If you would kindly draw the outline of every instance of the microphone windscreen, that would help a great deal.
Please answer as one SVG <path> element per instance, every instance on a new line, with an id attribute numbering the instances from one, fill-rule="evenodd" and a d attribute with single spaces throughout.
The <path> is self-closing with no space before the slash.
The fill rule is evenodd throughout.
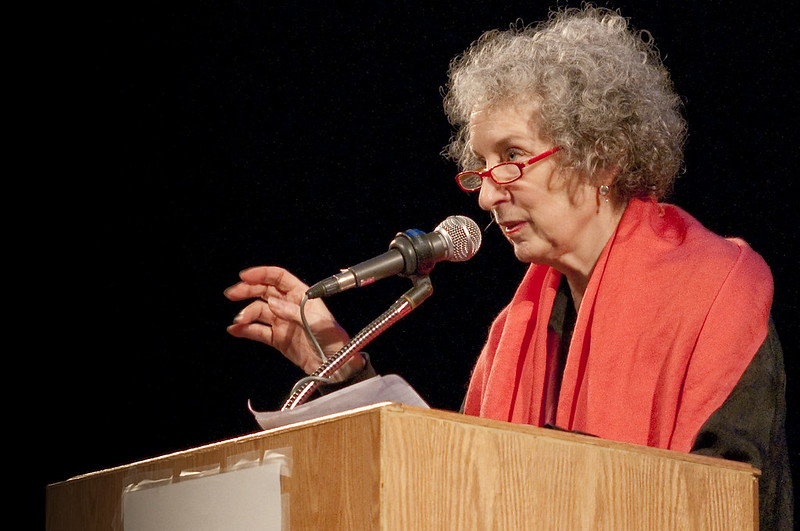
<path id="1" fill-rule="evenodd" d="M 449 260 L 456 262 L 466 261 L 472 258 L 478 251 L 482 242 L 482 235 L 479 226 L 471 218 L 459 215 L 455 215 L 447 218 L 436 227 L 434 231 L 445 237 L 452 252 Z"/>

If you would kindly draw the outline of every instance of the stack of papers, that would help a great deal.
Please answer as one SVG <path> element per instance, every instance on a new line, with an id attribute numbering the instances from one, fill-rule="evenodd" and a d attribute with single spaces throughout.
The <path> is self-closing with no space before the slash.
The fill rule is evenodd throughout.
<path id="1" fill-rule="evenodd" d="M 269 412 L 259 412 L 254 410 L 248 405 L 260 427 L 265 430 L 279 427 L 357 408 L 385 402 L 393 402 L 413 406 L 429 408 L 427 404 L 411 386 L 404 379 L 397 375 L 377 376 L 307 402 L 290 410 Z"/>

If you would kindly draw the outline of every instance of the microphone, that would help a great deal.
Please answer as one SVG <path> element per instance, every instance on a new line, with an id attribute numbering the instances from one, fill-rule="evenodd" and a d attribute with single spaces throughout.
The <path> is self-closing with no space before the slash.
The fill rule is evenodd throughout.
<path id="1" fill-rule="evenodd" d="M 442 222 L 431 232 L 426 234 L 416 229 L 412 229 L 396 235 L 387 252 L 346 269 L 311 286 L 306 293 L 309 299 L 329 296 L 356 287 L 362 287 L 384 278 L 396 275 L 407 276 L 428 274 L 438 262 L 443 260 L 459 262 L 468 260 L 476 254 L 481 244 L 482 238 L 478 225 L 470 218 L 463 216 L 450 216 Z"/>

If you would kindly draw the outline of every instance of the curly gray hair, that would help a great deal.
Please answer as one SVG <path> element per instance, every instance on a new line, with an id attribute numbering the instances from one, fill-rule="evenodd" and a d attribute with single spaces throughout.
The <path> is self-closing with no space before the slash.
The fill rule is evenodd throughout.
<path id="1" fill-rule="evenodd" d="M 682 164 L 686 125 L 681 113 L 681 100 L 674 92 L 671 80 L 648 33 L 629 30 L 628 21 L 616 12 L 590 6 L 582 9 L 570 9 L 552 12 L 548 20 L 535 27 L 513 27 L 506 31 L 493 30 L 483 34 L 464 54 L 452 60 L 444 103 L 448 120 L 459 129 L 444 152 L 464 169 L 474 169 L 477 161 L 470 147 L 469 119 L 474 110 L 508 104 L 531 103 L 536 110 L 533 117 L 543 136 L 562 148 L 561 166 L 575 171 L 590 183 L 599 170 L 610 169 L 617 172 L 612 188 L 615 199 L 625 201 L 635 197 L 653 196 L 660 199 L 669 193 Z"/>

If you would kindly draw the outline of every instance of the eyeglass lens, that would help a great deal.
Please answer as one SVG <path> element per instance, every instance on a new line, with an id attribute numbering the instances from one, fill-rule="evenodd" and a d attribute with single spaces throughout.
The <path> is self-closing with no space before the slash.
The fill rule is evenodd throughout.
<path id="1" fill-rule="evenodd" d="M 491 169 L 491 174 L 494 179 L 499 182 L 502 183 L 508 182 L 516 179 L 521 176 L 521 170 L 517 164 L 511 163 L 502 163 Z"/>
<path id="2" fill-rule="evenodd" d="M 502 184 L 510 182 L 520 177 L 522 172 L 517 164 L 511 163 L 501 163 L 490 170 L 491 175 L 495 181 Z M 476 190 L 480 188 L 482 183 L 482 177 L 480 173 L 474 172 L 468 172 L 460 175 L 459 180 L 460 184 L 466 189 L 472 190 Z"/>

